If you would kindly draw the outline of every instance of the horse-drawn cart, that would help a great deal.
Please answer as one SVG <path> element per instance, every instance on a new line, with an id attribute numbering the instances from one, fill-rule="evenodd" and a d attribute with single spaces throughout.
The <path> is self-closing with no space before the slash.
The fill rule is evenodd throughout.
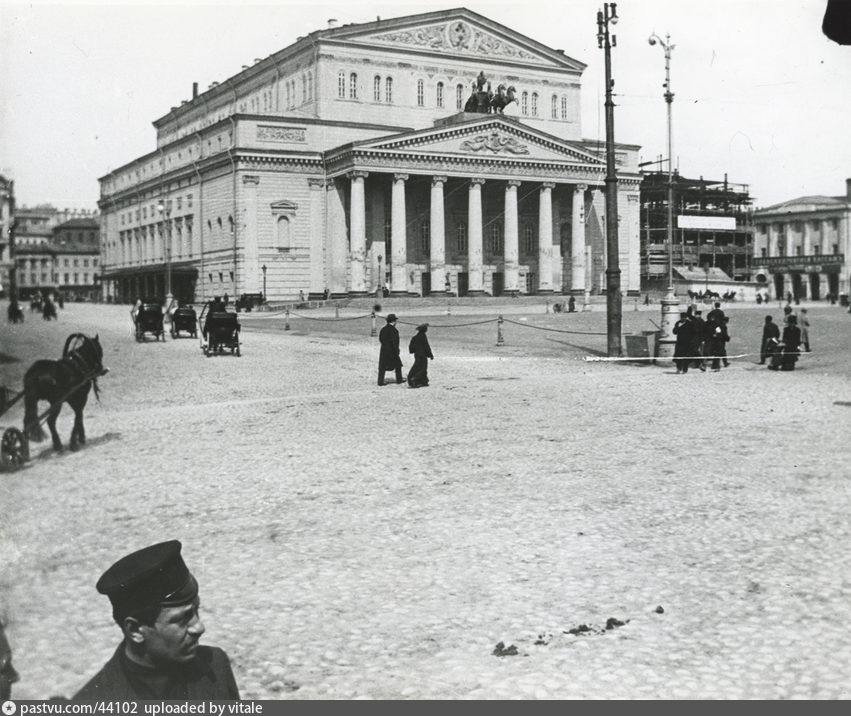
<path id="1" fill-rule="evenodd" d="M 192 338 L 197 338 L 197 330 L 198 318 L 196 312 L 192 306 L 181 306 L 172 313 L 171 320 L 172 318 L 170 331 L 172 338 L 178 338 L 181 331 L 186 331 Z"/>
<path id="2" fill-rule="evenodd" d="M 83 426 L 83 411 L 91 386 L 98 396 L 97 378 L 109 372 L 102 364 L 103 351 L 97 336 L 91 338 L 81 333 L 74 333 L 67 337 L 60 361 L 40 360 L 32 364 L 24 378 L 24 389 L 13 396 L 5 386 L 0 387 L 0 415 L 4 414 L 21 400 L 25 400 L 24 430 L 9 426 L 4 430 L 0 442 L 0 468 L 5 469 L 14 469 L 29 461 L 29 434 L 37 440 L 43 439 L 42 424 L 47 421 L 55 449 L 62 449 L 55 425 L 62 405 L 65 401 L 75 410 L 75 420 L 71 438 L 72 450 L 85 441 L 85 434 Z M 40 414 L 37 409 L 39 400 L 47 400 L 51 405 Z"/>
<path id="3" fill-rule="evenodd" d="M 208 302 L 204 307 L 198 321 L 202 328 L 201 349 L 207 357 L 223 353 L 225 349 L 230 349 L 231 354 L 240 357 L 240 331 L 241 327 L 236 313 L 227 311 L 225 305 L 219 302 Z"/>
<path id="4" fill-rule="evenodd" d="M 151 302 L 147 302 L 137 306 L 139 307 L 130 313 L 135 326 L 135 337 L 138 342 L 144 341 L 146 333 L 150 333 L 158 340 L 165 341 L 165 331 L 163 323 L 164 314 L 160 304 Z"/>

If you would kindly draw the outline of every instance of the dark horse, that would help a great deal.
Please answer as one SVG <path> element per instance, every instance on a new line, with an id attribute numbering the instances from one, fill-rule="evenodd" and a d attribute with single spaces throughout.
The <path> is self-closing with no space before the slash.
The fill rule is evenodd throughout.
<path id="1" fill-rule="evenodd" d="M 50 403 L 47 422 L 51 433 L 54 449 L 58 451 L 63 447 L 56 429 L 56 424 L 63 402 L 67 402 L 75 412 L 75 419 L 70 438 L 70 446 L 73 451 L 86 442 L 83 421 L 83 411 L 88 399 L 89 389 L 94 387 L 95 397 L 100 398 L 96 379 L 107 371 L 102 366 L 103 351 L 97 335 L 93 338 L 78 333 L 70 335 L 66 341 L 62 360 L 37 360 L 27 371 L 24 378 L 25 406 L 24 430 L 32 441 L 39 442 L 46 438 L 39 421 L 38 402 L 44 399 Z"/>

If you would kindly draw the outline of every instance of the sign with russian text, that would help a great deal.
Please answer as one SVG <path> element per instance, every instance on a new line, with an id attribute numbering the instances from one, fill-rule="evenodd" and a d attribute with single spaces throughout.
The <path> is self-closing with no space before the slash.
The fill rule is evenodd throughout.
<path id="1" fill-rule="evenodd" d="M 690 229 L 717 230 L 736 230 L 736 217 L 699 216 L 693 215 L 679 215 L 677 218 L 677 228 Z"/>
<path id="2" fill-rule="evenodd" d="M 819 273 L 838 273 L 844 263 L 844 254 L 834 254 L 828 255 L 816 254 L 818 255 L 773 257 L 759 259 L 760 264 L 773 273 L 792 273 L 796 272 Z"/>

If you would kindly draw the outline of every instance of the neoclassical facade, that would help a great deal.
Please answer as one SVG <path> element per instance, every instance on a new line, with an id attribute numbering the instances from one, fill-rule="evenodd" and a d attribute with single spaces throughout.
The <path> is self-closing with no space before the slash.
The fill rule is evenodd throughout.
<path id="1" fill-rule="evenodd" d="M 847 179 L 845 196 L 805 196 L 759 210 L 754 213 L 756 255 L 754 259 L 757 279 L 770 285 L 772 297 L 779 299 L 792 295 L 795 299 L 823 300 L 831 296 L 836 300 L 841 295 L 850 295 L 851 289 L 851 179 Z"/>
<path id="2" fill-rule="evenodd" d="M 605 291 L 605 155 L 602 143 L 581 139 L 579 120 L 580 79 L 585 65 L 467 9 L 458 9 L 319 30 L 223 82 L 215 83 L 155 121 L 158 148 L 101 178 L 103 292 L 126 302 L 142 295 L 164 296 L 169 288 L 182 301 L 262 292 L 272 301 L 307 296 L 358 296 L 386 285 L 395 295 L 597 292 Z M 637 145 L 617 144 L 620 283 L 625 294 L 639 292 L 639 181 Z M 509 88 L 515 99 L 503 112 L 464 111 L 475 89 L 503 96 Z"/>

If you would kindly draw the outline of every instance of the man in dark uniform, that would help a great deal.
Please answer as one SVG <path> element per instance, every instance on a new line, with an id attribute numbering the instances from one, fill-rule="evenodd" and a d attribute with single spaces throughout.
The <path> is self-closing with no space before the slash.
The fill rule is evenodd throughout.
<path id="1" fill-rule="evenodd" d="M 198 645 L 205 630 L 198 613 L 199 605 L 198 584 L 181 557 L 181 542 L 173 540 L 151 546 L 128 555 L 111 566 L 98 580 L 96 589 L 111 600 L 114 619 L 121 629 L 124 637 L 111 659 L 74 697 L 74 701 L 99 700 L 239 700 L 239 694 L 227 655 L 219 648 Z"/>
<path id="2" fill-rule="evenodd" d="M 384 379 L 386 371 L 395 371 L 396 383 L 401 384 L 404 380 L 402 374 L 402 364 L 400 356 L 400 340 L 398 331 L 395 326 L 398 317 L 392 313 L 386 317 L 386 324 L 379 333 L 380 349 L 378 372 L 378 386 L 385 386 Z"/>

